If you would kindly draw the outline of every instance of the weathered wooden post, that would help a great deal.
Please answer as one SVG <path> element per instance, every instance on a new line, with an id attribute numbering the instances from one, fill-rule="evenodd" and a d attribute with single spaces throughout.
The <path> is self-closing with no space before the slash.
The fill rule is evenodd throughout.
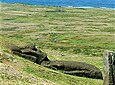
<path id="1" fill-rule="evenodd" d="M 106 51 L 104 54 L 104 80 L 103 85 L 115 85 L 115 53 L 111 51 Z"/>

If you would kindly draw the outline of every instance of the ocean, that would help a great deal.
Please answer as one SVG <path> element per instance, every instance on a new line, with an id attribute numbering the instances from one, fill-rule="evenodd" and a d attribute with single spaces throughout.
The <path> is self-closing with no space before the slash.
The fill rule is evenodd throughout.
<path id="1" fill-rule="evenodd" d="M 37 5 L 44 6 L 57 6 L 72 7 L 82 7 L 86 8 L 84 7 L 89 8 L 93 8 L 91 7 L 96 8 L 115 8 L 115 0 L 0 0 L 0 2 L 11 3 L 16 3 L 29 4 L 37 6 Z"/>

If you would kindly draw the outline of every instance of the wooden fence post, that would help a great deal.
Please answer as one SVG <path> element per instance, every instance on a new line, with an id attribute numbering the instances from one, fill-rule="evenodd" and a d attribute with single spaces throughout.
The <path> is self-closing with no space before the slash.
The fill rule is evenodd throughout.
<path id="1" fill-rule="evenodd" d="M 115 85 L 115 53 L 111 51 L 105 51 L 104 56 L 104 80 L 103 85 Z"/>

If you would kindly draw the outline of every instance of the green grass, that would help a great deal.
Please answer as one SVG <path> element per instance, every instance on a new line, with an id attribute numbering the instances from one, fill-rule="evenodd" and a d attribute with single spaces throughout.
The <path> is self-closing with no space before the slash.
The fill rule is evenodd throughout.
<path id="1" fill-rule="evenodd" d="M 7 59 L 2 60 L 2 63 L 1 61 L 0 65 L 6 65 L 4 66 L 8 68 L 5 70 L 4 68 L 4 71 L 0 71 L 0 82 L 1 80 L 0 84 L 5 84 L 3 85 L 11 84 L 15 84 L 22 85 L 20 84 L 27 85 L 37 84 L 40 85 L 45 84 L 50 85 L 48 84 L 53 85 L 77 85 L 75 84 L 80 85 L 102 85 L 102 80 L 86 78 L 73 76 L 61 73 L 62 72 L 51 70 L 53 69 L 49 69 L 34 63 L 28 60 L 24 59 L 9 52 L 9 50 L 3 46 L 0 45 L 1 46 L 0 51 L 1 52 L 6 55 L 10 55 L 12 57 L 5 56 L 0 56 L 0 60 L 4 57 L 4 58 L 7 57 Z M 10 58 L 14 59 L 11 61 L 9 61 Z M 31 79 L 32 78 L 35 80 L 32 80 Z M 16 62 L 13 61 L 15 60 Z M 31 80 L 31 81 L 30 83 L 30 79 Z"/>
<path id="2" fill-rule="evenodd" d="M 55 60 L 78 61 L 85 62 L 94 65 L 99 68 L 102 72 L 103 70 L 103 52 L 106 50 L 111 50 L 115 51 L 115 14 L 114 16 L 115 10 L 111 9 L 93 8 L 87 9 L 86 7 L 85 9 L 81 8 L 74 8 L 54 7 L 50 7 L 36 6 L 21 4 L 5 4 L 1 3 L 0 22 L 0 45 L 4 47 L 7 43 L 8 45 L 11 43 L 22 45 L 29 43 L 34 43 L 38 46 L 45 52 L 49 55 L 48 56 L 51 60 Z M 44 68 L 42 68 L 34 64 L 33 65 L 29 64 L 30 66 L 24 68 L 24 71 L 31 74 L 31 73 L 36 76 L 50 80 L 59 84 L 66 85 L 97 85 L 102 85 L 102 81 L 100 80 L 95 80 L 84 78 L 70 76 L 63 74 Z M 44 74 L 40 71 L 39 70 L 41 69 L 45 69 L 45 73 Z"/>
<path id="3" fill-rule="evenodd" d="M 0 28 L 2 31 L 1 36 L 4 36 L 4 33 L 6 37 L 9 37 L 19 39 L 25 42 L 29 42 L 33 41 L 38 44 L 40 44 L 40 47 L 43 48 L 45 47 L 55 49 L 59 49 L 59 48 L 63 51 L 73 50 L 73 53 L 84 53 L 85 55 L 98 56 L 102 56 L 102 52 L 107 49 L 110 50 L 114 50 L 115 48 L 114 44 L 115 40 L 113 37 L 114 37 L 115 30 L 114 26 L 115 26 L 114 22 L 115 17 L 114 14 L 115 10 L 109 9 L 95 9 L 97 8 L 89 9 L 72 8 L 56 7 L 37 7 L 29 5 L 17 4 L 1 4 L 2 9 L 0 14 L 2 17 L 0 21 L 1 21 L 2 27 Z M 63 10 L 63 12 L 57 11 L 58 10 Z"/>

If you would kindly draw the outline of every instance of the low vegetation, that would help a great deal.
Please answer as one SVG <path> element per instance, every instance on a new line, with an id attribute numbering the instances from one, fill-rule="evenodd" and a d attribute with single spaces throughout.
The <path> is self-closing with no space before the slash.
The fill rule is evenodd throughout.
<path id="1" fill-rule="evenodd" d="M 34 43 L 39 47 L 45 52 L 46 52 L 50 60 L 55 60 L 76 61 L 83 62 L 94 65 L 100 69 L 103 73 L 103 52 L 106 50 L 111 50 L 115 51 L 115 14 L 114 16 L 115 10 L 111 9 L 103 9 L 93 8 L 87 9 L 81 8 L 77 8 L 55 7 L 48 7 L 36 6 L 21 4 L 5 4 L 1 3 L 0 22 L 0 76 L 0 84 L 9 84 L 29 85 L 34 84 L 43 85 L 41 84 L 48 85 L 48 84 L 55 85 L 102 85 L 103 81 L 102 80 L 85 78 L 67 75 L 60 72 L 49 69 L 31 62 L 27 60 L 23 59 L 18 56 L 14 55 L 10 53 L 8 48 L 5 48 L 11 44 L 15 44 L 22 45 L 29 43 Z M 2 67 L 9 69 L 9 70 L 13 68 L 14 69 L 13 71 L 17 74 L 18 72 L 20 76 L 23 76 L 19 78 L 13 74 L 11 74 L 7 71 L 1 71 Z M 1 53 L 4 53 L 13 56 L 13 58 L 4 59 Z M 34 82 L 29 82 L 31 81 L 36 81 Z M 34 80 L 32 79 L 30 78 L 34 78 Z M 14 59 L 14 61 L 11 60 Z M 9 66 L 8 68 L 6 67 Z"/>

